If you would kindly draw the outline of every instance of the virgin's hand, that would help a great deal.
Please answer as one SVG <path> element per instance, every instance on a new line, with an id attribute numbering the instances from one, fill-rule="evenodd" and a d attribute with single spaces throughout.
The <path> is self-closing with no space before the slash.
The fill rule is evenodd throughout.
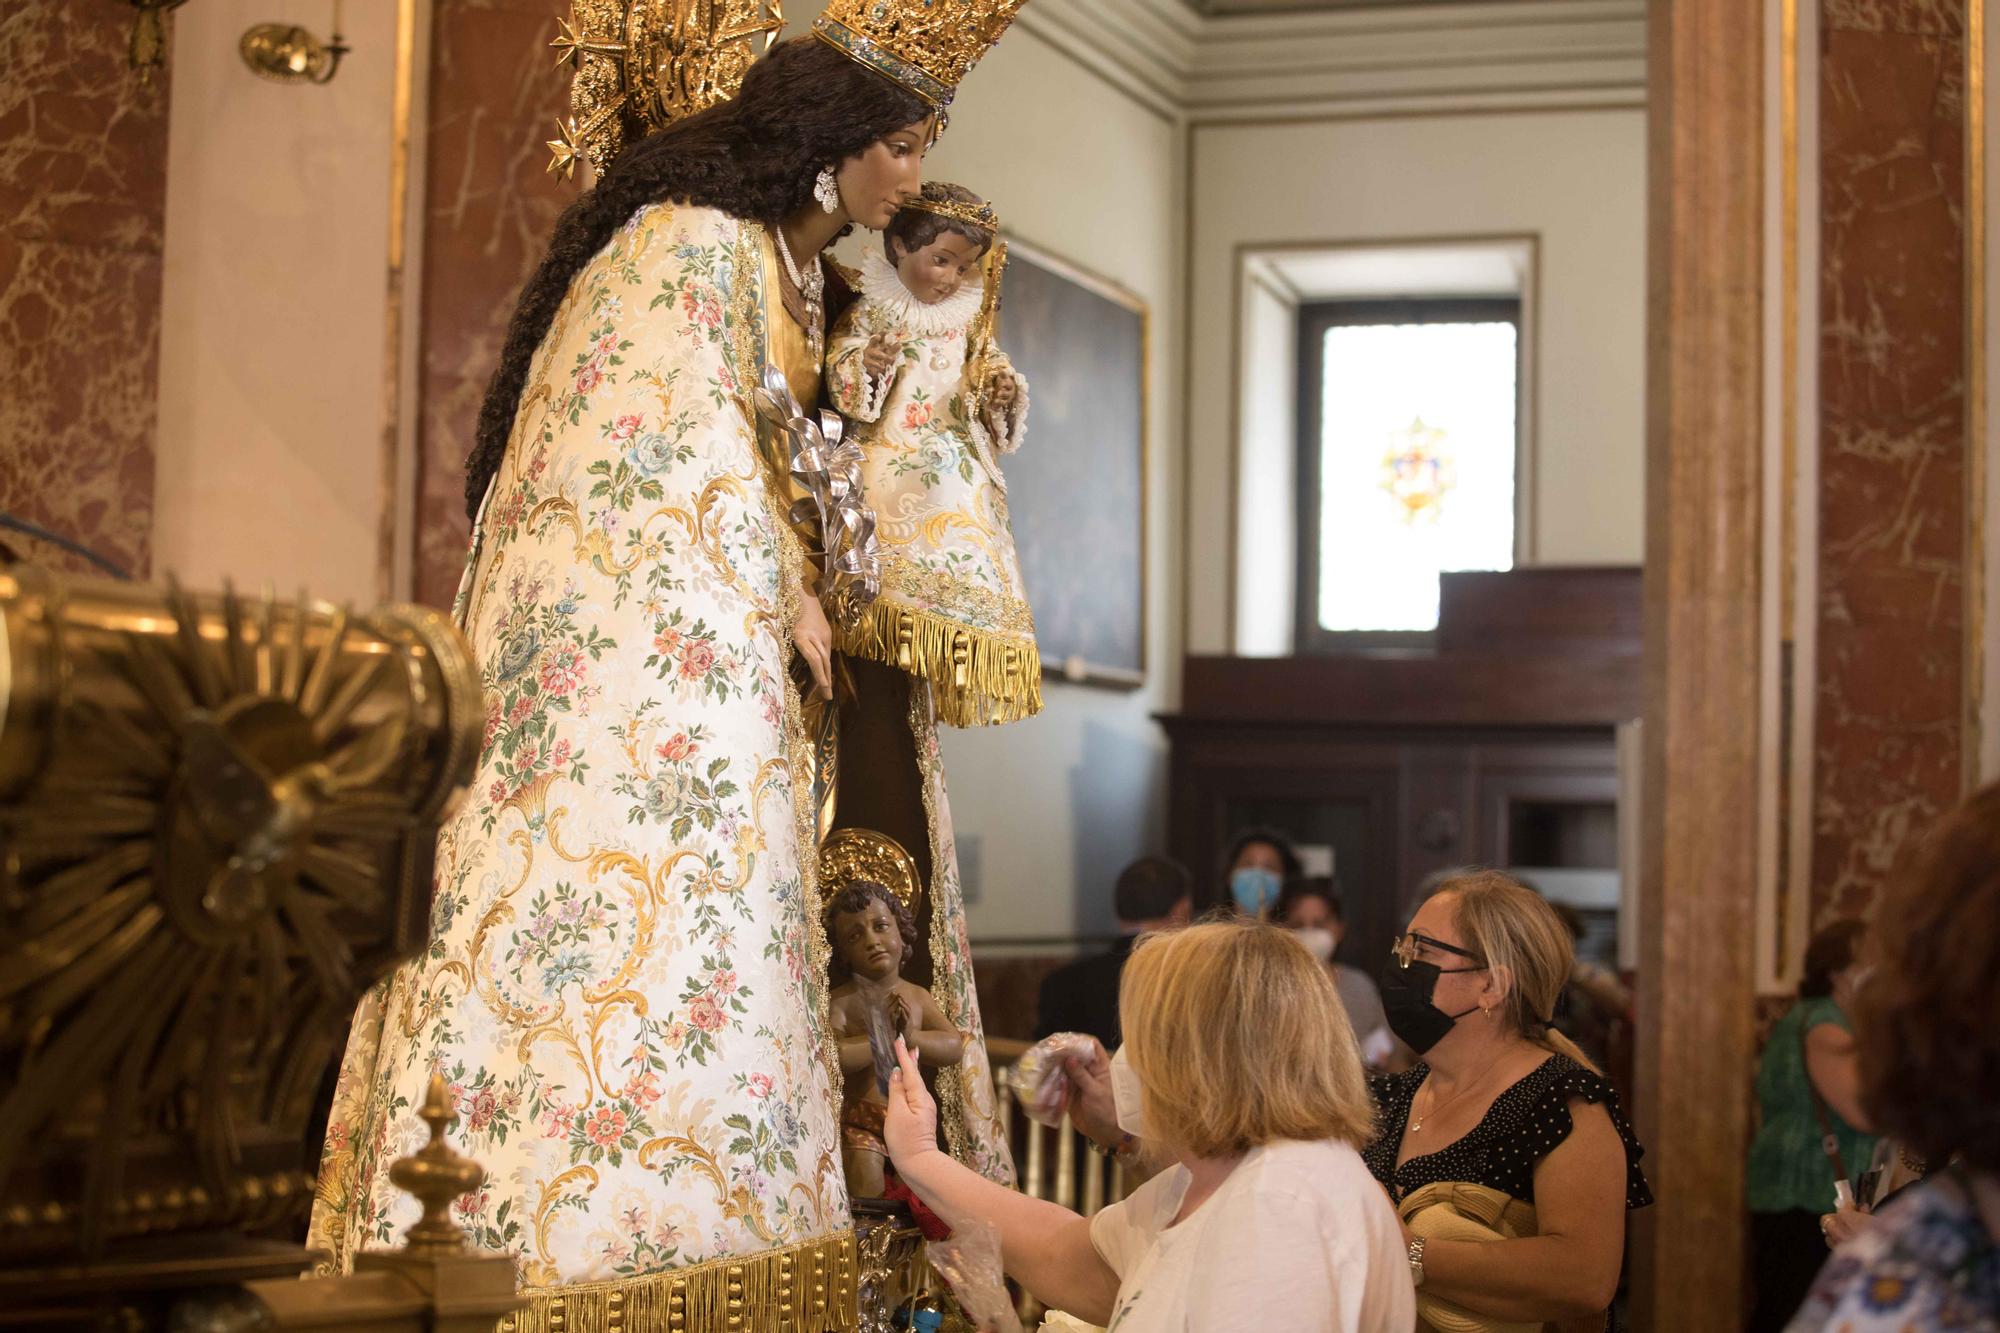
<path id="1" fill-rule="evenodd" d="M 1068 1112 L 1073 1123 L 1089 1137 L 1101 1145 L 1113 1144 L 1122 1137 L 1123 1131 L 1118 1127 L 1110 1074 L 1110 1058 L 1101 1043 L 1093 1039 L 1088 1053 L 1065 1059 L 1065 1070 L 1069 1077 Z"/>
<path id="2" fill-rule="evenodd" d="M 806 661 L 813 675 L 818 698 L 829 700 L 833 697 L 831 659 L 833 640 L 831 628 L 819 599 L 808 591 L 801 599 L 801 606 L 793 628 L 794 645 Z"/>
<path id="3" fill-rule="evenodd" d="M 1015 378 L 1012 374 L 1001 374 L 993 379 L 988 398 L 993 407 L 1003 409 L 1011 407 L 1018 397 L 1018 388 Z"/>
<path id="4" fill-rule="evenodd" d="M 904 1040 L 899 1037 L 893 1047 L 898 1067 L 891 1072 L 883 1134 L 891 1159 L 900 1169 L 927 1153 L 937 1151 L 937 1107 L 924 1084 L 915 1059 Z"/>

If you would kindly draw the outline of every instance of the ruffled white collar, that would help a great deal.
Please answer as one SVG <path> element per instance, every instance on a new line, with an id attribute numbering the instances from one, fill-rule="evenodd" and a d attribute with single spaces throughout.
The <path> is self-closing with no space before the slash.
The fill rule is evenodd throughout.
<path id="1" fill-rule="evenodd" d="M 939 302 L 931 304 L 922 303 L 904 286 L 896 269 L 879 250 L 871 250 L 863 256 L 861 292 L 864 299 L 890 313 L 899 326 L 920 337 L 932 337 L 966 330 L 977 315 L 983 299 L 983 284 L 970 274 L 957 293 Z"/>

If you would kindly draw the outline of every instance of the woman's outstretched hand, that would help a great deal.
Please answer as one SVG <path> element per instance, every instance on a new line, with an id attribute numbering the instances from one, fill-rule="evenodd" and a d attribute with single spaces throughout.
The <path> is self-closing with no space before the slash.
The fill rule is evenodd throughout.
<path id="1" fill-rule="evenodd" d="M 893 1047 L 898 1067 L 891 1073 L 885 1114 L 884 1137 L 891 1158 L 901 1172 L 909 1164 L 927 1153 L 937 1151 L 937 1107 L 922 1079 L 916 1059 L 902 1038 L 898 1037 Z"/>

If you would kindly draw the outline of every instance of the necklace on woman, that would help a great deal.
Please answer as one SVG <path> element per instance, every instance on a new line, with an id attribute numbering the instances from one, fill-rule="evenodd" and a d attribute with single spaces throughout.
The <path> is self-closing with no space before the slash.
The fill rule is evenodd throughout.
<path id="1" fill-rule="evenodd" d="M 803 273 L 793 258 L 780 223 L 773 227 L 777 250 L 787 276 L 804 302 L 806 317 L 804 321 L 810 349 L 816 362 L 821 356 L 823 348 L 824 322 L 823 294 L 825 281 L 824 269 L 817 255 L 812 262 L 810 274 Z"/>
<path id="2" fill-rule="evenodd" d="M 1434 1089 L 1432 1093 L 1432 1105 L 1420 1115 L 1413 1114 L 1409 1124 L 1409 1132 L 1413 1134 L 1422 1132 L 1424 1122 L 1437 1114 L 1439 1110 L 1450 1106 L 1481 1085 L 1506 1053 L 1498 1055 L 1482 1070 L 1477 1078 L 1441 1103 L 1437 1103 Z M 1424 1085 L 1426 1089 L 1433 1089 L 1428 1077 Z"/>

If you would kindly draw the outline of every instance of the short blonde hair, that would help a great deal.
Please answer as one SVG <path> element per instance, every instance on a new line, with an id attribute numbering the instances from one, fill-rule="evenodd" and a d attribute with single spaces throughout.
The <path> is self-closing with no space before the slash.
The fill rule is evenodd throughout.
<path id="1" fill-rule="evenodd" d="M 1451 899 L 1453 919 L 1468 946 L 1480 956 L 1496 977 L 1504 976 L 1508 987 L 1502 1015 L 1508 1026 L 1530 1040 L 1594 1070 L 1595 1066 L 1574 1044 L 1551 1026 L 1559 999 L 1570 980 L 1574 965 L 1574 938 L 1558 913 L 1542 896 L 1504 872 L 1485 870 L 1459 874 L 1442 882 L 1432 896 Z"/>
<path id="2" fill-rule="evenodd" d="M 1353 1031 L 1328 970 L 1285 929 L 1250 921 L 1219 921 L 1143 937 L 1124 969 L 1119 1004 L 1127 1058 L 1143 1087 L 1143 1113 L 1150 1133 L 1178 1151 L 1206 1157 L 1234 1155 L 1275 1140 L 1341 1140 L 1360 1148 L 1374 1138 L 1374 1115 Z"/>

